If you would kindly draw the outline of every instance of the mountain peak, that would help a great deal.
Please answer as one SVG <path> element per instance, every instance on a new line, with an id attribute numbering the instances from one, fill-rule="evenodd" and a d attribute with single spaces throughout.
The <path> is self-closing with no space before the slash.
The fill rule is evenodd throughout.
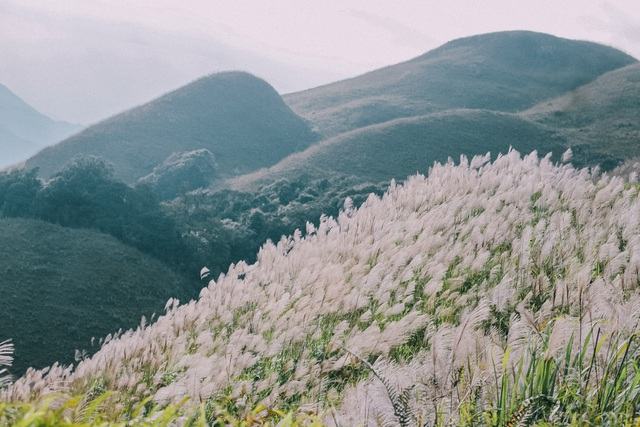
<path id="1" fill-rule="evenodd" d="M 526 109 L 543 100 L 552 98 L 592 81 L 606 72 L 626 66 L 637 60 L 616 49 L 595 43 L 565 39 L 547 34 L 524 31 L 507 31 L 478 35 L 454 40 L 409 61 L 379 69 L 357 77 L 301 92 L 288 95 L 285 99 L 297 113 L 315 122 L 323 133 L 329 136 L 360 127 L 408 116 L 460 108 L 485 109 L 507 112 L 514 112 Z"/>
<path id="2" fill-rule="evenodd" d="M 41 152 L 26 163 L 30 167 L 39 167 L 43 176 L 49 176 L 62 168 L 69 160 L 78 155 L 99 156 L 112 163 L 119 178 L 131 183 L 148 174 L 172 154 L 207 148 L 219 162 L 221 176 L 231 176 L 272 165 L 288 154 L 305 148 L 316 138 L 306 123 L 289 109 L 275 89 L 263 80 L 245 72 L 233 71 L 205 76 L 143 105 L 132 109 L 92 126 L 81 133 Z"/>
<path id="3" fill-rule="evenodd" d="M 532 61 L 543 59 L 560 65 L 565 64 L 562 57 L 574 61 L 580 57 L 583 61 L 594 60 L 589 65 L 607 68 L 605 64 L 601 63 L 604 56 L 612 62 L 608 65 L 617 68 L 637 62 L 635 58 L 617 49 L 593 42 L 569 39 L 545 33 L 523 30 L 512 30 L 481 34 L 455 39 L 441 46 L 422 55 L 415 59 L 427 58 L 433 55 L 461 48 L 470 48 L 481 54 L 496 58 L 512 58 L 523 63 L 514 61 L 514 65 L 532 65 Z"/>
<path id="4" fill-rule="evenodd" d="M 224 71 L 203 76 L 167 94 L 168 95 L 178 92 L 182 92 L 186 90 L 193 89 L 203 90 L 221 88 L 225 88 L 229 90 L 237 90 L 241 88 L 251 88 L 255 90 L 276 91 L 266 81 L 250 73 L 243 71 Z"/>
<path id="5" fill-rule="evenodd" d="M 192 102 L 198 99 L 205 105 L 209 103 L 214 107 L 219 107 L 220 102 L 230 105 L 241 103 L 248 107 L 245 103 L 260 101 L 270 103 L 282 103 L 280 96 L 274 88 L 264 80 L 244 71 L 226 71 L 211 74 L 200 78 L 159 98 L 158 101 L 183 102 Z M 153 101 L 145 105 L 152 105 Z"/>
<path id="6" fill-rule="evenodd" d="M 485 45 L 488 43 L 516 43 L 524 41 L 539 43 L 546 42 L 557 42 L 563 40 L 576 42 L 576 40 L 567 39 L 546 33 L 527 30 L 507 30 L 478 34 L 457 38 L 443 44 L 440 48 L 451 47 L 461 45 Z"/>

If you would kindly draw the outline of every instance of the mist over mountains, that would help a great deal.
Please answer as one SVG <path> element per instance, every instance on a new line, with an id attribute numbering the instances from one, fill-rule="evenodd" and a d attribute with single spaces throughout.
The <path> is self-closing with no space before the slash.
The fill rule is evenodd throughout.
<path id="1" fill-rule="evenodd" d="M 24 160 L 46 146 L 58 142 L 81 129 L 81 126 L 59 121 L 55 121 L 35 110 L 7 88 L 0 83 L 0 168 L 5 167 Z"/>
<path id="2" fill-rule="evenodd" d="M 412 147 L 395 151 L 410 157 L 413 161 L 398 160 L 404 167 L 396 168 L 390 173 L 373 174 L 363 178 L 381 180 L 403 177 L 449 155 L 504 151 L 511 145 L 528 150 L 536 145 L 541 151 L 584 144 L 583 140 L 547 120 L 543 123 L 521 112 L 532 108 L 541 101 L 564 95 L 608 72 L 635 63 L 635 59 L 615 49 L 593 43 L 569 40 L 534 32 L 512 31 L 475 36 L 452 41 L 415 59 L 332 84 L 281 97 L 264 82 L 245 73 L 221 73 L 204 78 L 151 102 L 97 124 L 28 160 L 27 167 L 38 167 L 43 176 L 51 176 L 77 155 L 96 155 L 110 162 L 119 178 L 131 184 L 174 155 L 204 148 L 211 151 L 219 165 L 216 180 L 237 177 L 264 168 L 285 169 L 287 164 L 307 170 L 324 170 L 325 165 L 314 165 L 312 159 L 324 154 L 336 172 L 358 175 L 347 160 L 368 156 L 366 145 L 356 145 L 352 151 L 346 147 L 363 131 L 367 141 L 383 143 L 412 143 Z M 596 161 L 612 165 L 621 160 L 605 148 Z M 417 132 L 411 127 L 422 120 L 427 132 Z M 486 147 L 476 140 L 490 140 L 495 129 L 496 139 Z M 372 146 L 369 160 L 384 152 Z M 443 144 L 447 149 L 439 153 L 434 144 Z M 309 147 L 308 154 L 296 154 Z M 586 165 L 591 159 L 580 157 Z M 216 189 L 227 185 L 216 183 Z M 296 116 L 286 104 L 303 118 Z M 341 170 L 338 164 L 347 161 Z"/>

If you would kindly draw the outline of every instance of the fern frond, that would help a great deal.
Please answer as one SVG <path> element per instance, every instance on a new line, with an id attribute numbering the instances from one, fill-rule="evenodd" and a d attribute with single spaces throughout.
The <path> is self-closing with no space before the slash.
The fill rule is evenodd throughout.
<path id="1" fill-rule="evenodd" d="M 5 387 L 10 384 L 11 380 L 11 376 L 6 367 L 10 367 L 13 362 L 13 358 L 14 346 L 11 340 L 6 340 L 0 343 L 0 389 Z"/>
<path id="2" fill-rule="evenodd" d="M 367 361 L 353 351 L 345 348 L 346 351 L 357 359 L 366 367 L 370 370 L 373 374 L 383 385 L 394 410 L 394 416 L 401 427 L 407 427 L 415 425 L 416 418 L 414 413 L 409 404 L 409 393 L 412 387 L 400 391 L 390 382 L 388 378 Z"/>

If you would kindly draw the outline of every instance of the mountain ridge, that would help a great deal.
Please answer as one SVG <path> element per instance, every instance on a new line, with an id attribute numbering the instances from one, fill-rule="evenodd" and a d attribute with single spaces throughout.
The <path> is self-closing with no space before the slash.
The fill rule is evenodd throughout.
<path id="1" fill-rule="evenodd" d="M 254 168 L 274 163 L 286 154 L 305 147 L 317 138 L 305 123 L 291 111 L 272 87 L 263 80 L 244 72 L 222 72 L 203 77 L 140 106 L 133 108 L 87 128 L 82 132 L 52 147 L 47 148 L 26 162 L 28 168 L 39 167 L 43 176 L 50 176 L 76 155 L 91 155 L 98 156 L 113 164 L 117 177 L 130 184 L 149 173 L 171 155 L 203 148 L 209 149 L 221 164 L 220 173 L 227 176 L 250 171 Z M 255 155 L 248 157 L 248 151 L 253 151 Z"/>
<path id="2" fill-rule="evenodd" d="M 271 167 L 243 176 L 232 178 L 226 182 L 233 189 L 248 190 L 268 181 L 294 177 L 298 173 L 313 174 L 313 170 L 320 175 L 330 172 L 346 175 L 352 175 L 364 182 L 377 182 L 403 178 L 435 162 L 442 162 L 451 157 L 456 159 L 461 155 L 474 155 L 490 151 L 494 156 L 508 151 L 511 147 L 526 152 L 537 150 L 542 154 L 553 152 L 557 158 L 566 148 L 566 141 L 554 132 L 514 114 L 483 110 L 460 109 L 437 112 L 431 114 L 396 119 L 346 132 L 318 143 L 299 153 L 294 153 Z"/>
<path id="3" fill-rule="evenodd" d="M 358 126 L 362 120 L 371 125 L 366 116 L 381 116 L 374 119 L 378 122 L 400 117 L 406 112 L 405 103 L 413 106 L 408 112 L 423 114 L 439 110 L 455 108 L 474 108 L 513 112 L 533 105 L 541 100 L 562 94 L 594 79 L 605 72 L 636 62 L 635 58 L 615 49 L 596 43 L 565 39 L 547 34 L 524 31 L 506 31 L 461 38 L 444 44 L 413 59 L 378 69 L 355 77 L 283 96 L 285 100 L 299 115 L 313 122 L 327 137 Z"/>
<path id="4" fill-rule="evenodd" d="M 607 169 L 626 159 L 640 156 L 640 125 L 636 119 L 640 114 L 640 64 L 633 64 L 628 66 L 606 73 L 595 80 L 568 93 L 540 103 L 520 113 L 521 116 L 550 128 L 554 128 L 573 142 L 572 147 L 575 157 L 583 164 L 588 164 L 587 158 L 590 156 Z"/>

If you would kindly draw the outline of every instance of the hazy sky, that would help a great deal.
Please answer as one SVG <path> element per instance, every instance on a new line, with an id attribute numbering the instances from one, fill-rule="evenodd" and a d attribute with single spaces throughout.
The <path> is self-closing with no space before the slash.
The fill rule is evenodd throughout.
<path id="1" fill-rule="evenodd" d="M 439 0 L 250 0 L 0 0 L 0 81 L 41 111 L 55 118 L 82 123 L 90 123 L 140 103 L 205 74 L 226 69 L 243 69 L 263 77 L 283 93 L 314 86 L 414 57 L 453 38 L 492 31 L 522 29 L 546 32 L 565 37 L 592 40 L 619 47 L 640 59 L 640 0 Z"/>

